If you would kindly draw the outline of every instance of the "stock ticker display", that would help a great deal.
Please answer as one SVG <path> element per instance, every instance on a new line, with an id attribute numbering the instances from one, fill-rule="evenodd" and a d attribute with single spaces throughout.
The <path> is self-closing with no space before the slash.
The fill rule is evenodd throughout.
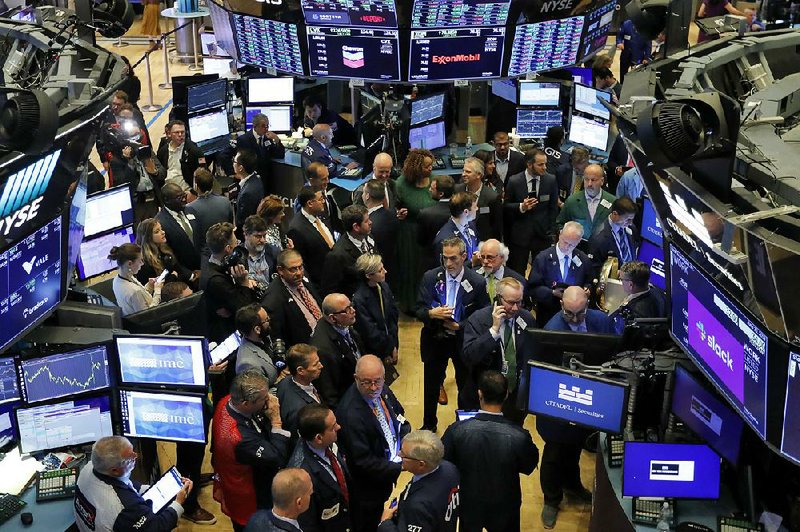
<path id="1" fill-rule="evenodd" d="M 414 0 L 411 27 L 418 28 L 467 27 L 474 26 L 501 26 L 505 24 L 509 14 L 510 1 L 484 0 Z"/>
<path id="2" fill-rule="evenodd" d="M 409 68 L 409 80 L 417 81 L 464 79 L 476 79 L 497 77 L 501 75 L 505 34 L 505 27 L 493 28 L 466 28 L 439 30 L 415 30 L 411 32 L 411 38 Z"/>
<path id="3" fill-rule="evenodd" d="M 20 361 L 20 380 L 24 397 L 29 403 L 70 396 L 86 392 L 104 389 L 109 386 L 109 373 L 107 351 L 104 345 L 68 353 L 51 355 L 47 357 Z"/>
<path id="4" fill-rule="evenodd" d="M 232 23 L 239 50 L 241 62 L 248 63 L 262 67 L 300 75 L 305 75 L 297 27 L 296 25 L 237 14 L 232 14 Z"/>
<path id="5" fill-rule="evenodd" d="M 396 28 L 398 24 L 394 0 L 302 0 L 301 5 L 306 23 L 312 25 L 341 26 L 375 27 Z"/>
<path id="6" fill-rule="evenodd" d="M 17 400 L 20 396 L 14 360 L 13 358 L 9 357 L 7 358 L 0 358 L 0 403 Z"/>
<path id="7" fill-rule="evenodd" d="M 508 76 L 520 76 L 530 72 L 536 72 L 564 67 L 576 63 L 584 22 L 584 16 L 579 16 L 558 20 L 553 20 L 517 26 L 512 48 Z"/>
<path id="8" fill-rule="evenodd" d="M 399 47 L 399 30 L 385 29 L 337 28 L 313 26 L 307 26 L 311 76 L 317 76 L 394 81 L 400 79 Z"/>

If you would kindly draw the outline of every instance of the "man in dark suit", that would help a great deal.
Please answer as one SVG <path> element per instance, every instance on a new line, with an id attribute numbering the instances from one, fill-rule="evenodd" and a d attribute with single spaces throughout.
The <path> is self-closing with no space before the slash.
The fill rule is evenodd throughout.
<path id="1" fill-rule="evenodd" d="M 452 177 L 448 175 L 436 175 L 431 177 L 430 191 L 431 197 L 438 203 L 424 208 L 419 213 L 417 219 L 417 244 L 423 249 L 420 258 L 423 271 L 435 268 L 438 263 L 433 248 L 434 239 L 441 228 L 450 219 L 450 211 L 449 202 L 454 192 L 455 183 Z"/>
<path id="2" fill-rule="evenodd" d="M 511 532 L 520 530 L 520 509 L 522 500 L 519 474 L 531 475 L 538 463 L 539 452 L 527 430 L 509 421 L 503 414 L 508 395 L 508 385 L 504 376 L 495 370 L 487 370 L 481 376 L 479 382 L 480 411 L 474 418 L 458 422 L 448 427 L 442 439 L 445 449 L 445 458 L 455 464 L 461 474 L 460 496 L 461 500 L 461 521 L 460 530 L 464 532 L 479 532 L 485 529 L 491 532 L 502 531 Z"/>
<path id="3" fill-rule="evenodd" d="M 309 343 L 317 348 L 323 366 L 320 376 L 317 380 L 316 385 L 325 404 L 335 408 L 348 388 L 358 359 L 365 354 L 361 337 L 354 327 L 356 312 L 348 297 L 342 294 L 333 293 L 325 297 L 322 304 L 323 319 L 319 321 Z"/>
<path id="4" fill-rule="evenodd" d="M 667 317 L 669 309 L 665 295 L 660 289 L 649 284 L 650 274 L 650 268 L 646 263 L 639 261 L 632 261 L 624 264 L 620 269 L 620 278 L 626 297 L 621 305 L 615 313 L 623 316 L 626 321 L 638 318 L 658 318 Z"/>
<path id="5" fill-rule="evenodd" d="M 338 146 L 357 143 L 356 134 L 354 127 L 334 110 L 325 107 L 322 100 L 318 95 L 307 95 L 303 100 L 303 106 L 304 112 L 301 123 L 304 129 L 304 136 L 309 138 L 313 133 L 313 128 L 317 125 L 329 125 L 333 134 L 331 142 Z"/>
<path id="6" fill-rule="evenodd" d="M 569 159 L 560 165 L 556 170 L 555 175 L 558 183 L 560 200 L 563 202 L 572 194 L 583 189 L 583 175 L 589 163 L 590 153 L 588 149 L 580 146 L 575 146 L 569 155 Z"/>
<path id="7" fill-rule="evenodd" d="M 247 217 L 256 214 L 257 208 L 259 204 L 264 197 L 264 186 L 257 172 L 258 166 L 257 158 L 255 153 L 247 150 L 239 150 L 233 160 L 234 176 L 239 182 L 239 190 L 236 202 L 236 221 L 240 234 L 242 226 Z"/>
<path id="8" fill-rule="evenodd" d="M 394 164 L 391 155 L 385 152 L 381 152 L 374 157 L 373 164 L 373 171 L 370 177 L 376 180 L 384 190 L 384 196 L 387 200 L 386 208 L 390 211 L 396 212 L 398 219 L 404 219 L 407 214 L 407 209 L 397 209 L 397 195 L 395 182 L 391 177 Z M 354 204 L 362 204 L 366 206 L 365 198 L 363 194 L 366 187 L 366 183 L 357 188 L 352 195 L 352 200 Z M 404 213 L 398 211 L 405 211 Z"/>
<path id="9" fill-rule="evenodd" d="M 440 229 L 436 235 L 433 245 L 434 252 L 438 257 L 442 251 L 442 242 L 447 239 L 455 237 L 461 239 L 465 245 L 467 256 L 467 267 L 471 267 L 472 261 L 478 250 L 479 241 L 475 224 L 475 219 L 478 208 L 476 195 L 469 192 L 457 192 L 451 197 L 449 205 L 451 217 Z"/>
<path id="10" fill-rule="evenodd" d="M 200 252 L 196 249 L 194 242 L 194 231 L 197 230 L 195 215 L 185 213 L 186 201 L 186 193 L 181 187 L 174 183 L 166 183 L 161 190 L 164 205 L 156 217 L 166 234 L 168 243 L 174 252 L 175 257 L 180 264 L 191 270 L 200 270 Z"/>
<path id="11" fill-rule="evenodd" d="M 351 298 L 362 278 L 354 266 L 358 257 L 364 253 L 372 253 L 375 248 L 375 242 L 370 236 L 372 224 L 366 207 L 359 205 L 351 205 L 342 210 L 342 221 L 346 231 L 339 239 L 330 252 L 325 256 L 322 283 L 322 291 L 324 295 L 335 293 L 342 293 Z"/>
<path id="12" fill-rule="evenodd" d="M 516 407 L 517 387 L 527 359 L 531 350 L 530 339 L 524 330 L 535 326 L 535 320 L 528 310 L 522 308 L 524 291 L 523 286 L 517 279 L 505 278 L 497 284 L 497 295 L 492 305 L 478 310 L 468 319 L 464 330 L 463 355 L 464 362 L 470 369 L 470 410 L 478 407 L 477 384 L 482 373 L 487 370 L 498 370 L 508 379 L 509 398 L 503 406 L 503 412 L 508 419 L 521 426 L 527 412 Z"/>
<path id="13" fill-rule="evenodd" d="M 631 199 L 624 197 L 615 200 L 611 206 L 611 212 L 597 232 L 590 237 L 588 242 L 589 254 L 595 266 L 595 276 L 599 275 L 600 269 L 608 257 L 616 257 L 620 266 L 635 259 L 637 246 L 631 226 L 637 211 L 636 205 Z"/>
<path id="14" fill-rule="evenodd" d="M 424 410 L 423 427 L 435 433 L 438 421 L 437 413 L 439 390 L 444 380 L 448 359 L 453 359 L 459 393 L 458 404 L 461 409 L 464 405 L 463 390 L 469 374 L 462 360 L 461 349 L 463 337 L 463 328 L 468 318 L 477 310 L 489 305 L 484 279 L 480 275 L 465 267 L 466 249 L 463 240 L 453 237 L 442 242 L 442 266 L 426 272 L 420 284 L 415 316 L 424 324 L 420 336 L 420 350 L 424 368 L 424 379 L 423 396 Z"/>
<path id="15" fill-rule="evenodd" d="M 568 221 L 576 221 L 584 227 L 584 235 L 587 239 L 598 230 L 610 213 L 612 204 L 615 200 L 615 196 L 603 189 L 604 177 L 604 172 L 601 166 L 594 164 L 589 164 L 584 172 L 583 181 L 584 185 L 583 190 L 574 193 L 567 198 L 557 219 L 557 223 L 560 228 Z"/>
<path id="16" fill-rule="evenodd" d="M 524 275 L 528 268 L 529 255 L 536 256 L 541 250 L 551 246 L 558 209 L 558 188 L 554 177 L 546 172 L 547 155 L 542 151 L 537 149 L 526 151 L 525 158 L 527 169 L 523 172 L 510 176 L 506 185 L 504 210 L 505 216 L 504 227 L 506 234 L 505 240 L 510 250 L 508 265 L 514 270 Z"/>
<path id="17" fill-rule="evenodd" d="M 213 193 L 214 177 L 206 168 L 199 168 L 194 174 L 194 185 L 199 197 L 194 201 L 186 205 L 185 212 L 195 217 L 194 241 L 196 250 L 207 256 L 209 252 L 206 248 L 205 233 L 213 224 L 225 222 L 233 223 L 233 209 L 229 198 Z"/>
<path id="18" fill-rule="evenodd" d="M 526 287 L 526 296 L 535 302 L 537 313 L 537 324 L 542 327 L 559 309 L 564 290 L 568 286 L 579 286 L 588 291 L 592 281 L 593 267 L 589 256 L 575 248 L 580 244 L 583 233 L 583 227 L 576 222 L 567 222 L 560 232 L 557 244 L 539 253 L 534 260 Z"/>
<path id="19" fill-rule="evenodd" d="M 308 510 L 310 505 L 313 489 L 312 481 L 308 472 L 303 469 L 293 468 L 287 468 L 278 472 L 272 481 L 271 490 L 273 505 L 272 509 L 263 509 L 254 513 L 244 528 L 244 532 L 304 532 L 294 524 Z"/>
<path id="20" fill-rule="evenodd" d="M 324 213 L 325 205 L 324 193 L 320 190 L 307 187 L 303 187 L 298 195 L 298 200 L 302 206 L 300 212 L 293 217 L 287 231 L 287 236 L 293 240 L 294 248 L 305 258 L 306 273 L 313 284 L 320 287 L 322 282 L 325 257 L 334 246 L 334 234 L 323 222 L 319 217 Z"/>
<path id="21" fill-rule="evenodd" d="M 351 493 L 351 513 L 355 532 L 374 532 L 380 520 L 384 503 L 391 493 L 401 471 L 400 444 L 404 436 L 410 432 L 410 425 L 403 416 L 405 411 L 389 388 L 384 385 L 385 371 L 382 361 L 373 355 L 364 355 L 356 364 L 355 381 L 344 395 L 335 414 L 340 425 L 339 438 L 348 462 L 353 482 Z"/>
<path id="22" fill-rule="evenodd" d="M 277 260 L 277 276 L 270 284 L 261 303 L 270 315 L 272 336 L 284 340 L 286 345 L 291 346 L 300 343 L 308 343 L 315 327 L 322 316 L 321 299 L 314 285 L 304 278 L 304 261 L 299 252 L 294 249 L 286 249 L 279 254 Z"/>
<path id="23" fill-rule="evenodd" d="M 278 383 L 276 395 L 279 399 L 283 428 L 291 433 L 294 438 L 298 427 L 298 412 L 305 406 L 309 404 L 319 404 L 322 398 L 313 383 L 320 376 L 322 365 L 316 348 L 304 343 L 300 343 L 291 346 L 288 350 L 286 356 L 286 364 L 291 376 L 284 378 Z"/>
<path id="24" fill-rule="evenodd" d="M 279 159 L 285 157 L 285 149 L 279 137 L 273 132 L 269 131 L 269 118 L 262 113 L 258 113 L 253 117 L 251 130 L 238 137 L 236 141 L 236 151 L 246 150 L 256 154 L 258 161 L 258 173 L 261 177 L 262 181 L 266 179 L 269 174 L 269 161 L 272 159 Z M 267 183 L 264 183 L 266 189 Z"/>
<path id="25" fill-rule="evenodd" d="M 592 504 L 592 493 L 581 484 L 579 463 L 583 444 L 590 433 L 587 429 L 542 416 L 537 416 L 537 430 L 545 443 L 542 456 L 540 475 L 540 481 L 544 497 L 544 504 L 541 516 L 544 528 L 552 530 L 556 521 L 560 503 L 565 492 L 569 497 L 585 504 Z M 561 303 L 562 312 L 554 316 L 545 326 L 545 330 L 562 331 L 571 331 L 575 333 L 613 334 L 613 324 L 609 317 L 601 311 L 588 308 L 588 297 L 583 289 L 577 286 L 571 286 L 564 291 Z"/>
<path id="26" fill-rule="evenodd" d="M 526 166 L 523 154 L 517 151 L 510 149 L 510 140 L 507 132 L 499 131 L 494 134 L 493 141 L 495 149 L 495 161 L 496 165 L 495 172 L 496 176 L 505 186 L 511 176 L 515 175 L 524 171 Z"/>
<path id="27" fill-rule="evenodd" d="M 484 166 L 481 160 L 474 157 L 470 157 L 465 160 L 462 172 L 462 183 L 456 186 L 456 192 L 465 191 L 475 194 L 477 198 L 478 211 L 476 215 L 475 223 L 479 240 L 486 240 L 490 238 L 502 239 L 502 219 L 503 215 L 502 206 L 498 193 L 488 187 L 483 186 Z"/>
<path id="28" fill-rule="evenodd" d="M 372 179 L 365 184 L 363 192 L 363 202 L 367 209 L 372 226 L 371 235 L 375 243 L 376 250 L 381 256 L 387 271 L 387 278 L 391 277 L 392 273 L 397 265 L 395 259 L 397 233 L 399 226 L 399 218 L 395 210 L 391 207 L 387 207 L 387 200 L 385 194 L 386 187 L 377 179 Z"/>
<path id="29" fill-rule="evenodd" d="M 346 458 L 336 444 L 340 427 L 333 411 L 324 405 L 314 404 L 305 406 L 301 409 L 297 417 L 301 441 L 297 446 L 289 462 L 289 467 L 298 467 L 307 471 L 311 477 L 314 488 L 309 509 L 299 517 L 299 522 L 304 532 L 345 532 L 352 527 L 350 507 L 350 486 L 352 482 Z"/>
<path id="30" fill-rule="evenodd" d="M 325 201 L 325 209 L 320 218 L 332 231 L 336 236 L 344 231 L 340 217 L 340 210 L 338 204 L 329 189 L 330 177 L 328 169 L 321 163 L 316 162 L 310 164 L 305 170 L 308 186 L 322 190 Z M 296 200 L 294 206 L 296 212 L 300 210 L 300 204 Z"/>
<path id="31" fill-rule="evenodd" d="M 524 286 L 526 281 L 522 275 L 507 267 L 506 264 L 509 254 L 509 248 L 496 239 L 490 239 L 479 244 L 479 257 L 482 265 L 475 272 L 485 277 L 487 290 L 490 301 L 495 299 L 497 283 L 505 277 L 510 277 L 516 279 Z"/>
<path id="32" fill-rule="evenodd" d="M 167 141 L 160 144 L 157 153 L 157 157 L 167 172 L 166 183 L 176 183 L 185 193 L 190 190 L 195 170 L 201 165 L 205 165 L 205 159 L 202 150 L 186 136 L 186 124 L 180 120 L 172 120 L 166 125 Z"/>

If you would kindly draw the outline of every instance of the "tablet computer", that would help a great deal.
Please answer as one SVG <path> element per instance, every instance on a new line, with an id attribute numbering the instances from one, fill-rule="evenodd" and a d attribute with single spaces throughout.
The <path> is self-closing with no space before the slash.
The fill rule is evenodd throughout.
<path id="1" fill-rule="evenodd" d="M 142 495 L 143 498 L 152 502 L 152 510 L 154 514 L 157 513 L 172 501 L 183 487 L 183 483 L 180 475 L 176 468 L 172 467 L 154 484 L 149 487 Z"/>
<path id="2" fill-rule="evenodd" d="M 240 333 L 236 331 L 210 351 L 210 355 L 212 364 L 217 364 L 228 358 L 232 354 L 236 352 L 242 341 Z"/>

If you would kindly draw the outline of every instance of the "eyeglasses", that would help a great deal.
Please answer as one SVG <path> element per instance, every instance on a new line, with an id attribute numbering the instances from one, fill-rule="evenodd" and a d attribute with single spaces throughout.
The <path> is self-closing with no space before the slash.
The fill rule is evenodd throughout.
<path id="1" fill-rule="evenodd" d="M 584 310 L 574 313 L 570 311 L 566 310 L 562 310 L 563 314 L 565 318 L 570 319 L 576 318 L 581 319 L 586 316 L 587 312 L 585 309 Z"/>
<path id="2" fill-rule="evenodd" d="M 282 268 L 291 273 L 294 273 L 299 272 L 304 270 L 304 266 L 305 265 L 301 264 L 300 265 L 289 267 Z"/>
<path id="3" fill-rule="evenodd" d="M 341 314 L 348 313 L 352 311 L 356 311 L 353 305 L 348 305 L 348 306 L 341 310 L 336 312 L 332 312 L 331 315 L 336 315 Z"/>
<path id="4" fill-rule="evenodd" d="M 522 299 L 518 300 L 512 301 L 506 299 L 501 296 L 500 295 L 500 299 L 506 304 L 512 307 L 516 306 L 519 307 L 522 305 Z"/>
<path id="5" fill-rule="evenodd" d="M 494 260 L 499 256 L 497 255 L 482 255 L 479 257 L 483 260 Z"/>
<path id="6" fill-rule="evenodd" d="M 121 460 L 121 465 L 126 466 L 127 466 L 133 463 L 138 459 L 138 455 L 136 452 L 132 451 L 133 455 L 128 457 Z"/>
<path id="7" fill-rule="evenodd" d="M 383 378 L 373 380 L 363 379 L 356 379 L 359 385 L 369 388 L 382 386 L 386 380 Z"/>

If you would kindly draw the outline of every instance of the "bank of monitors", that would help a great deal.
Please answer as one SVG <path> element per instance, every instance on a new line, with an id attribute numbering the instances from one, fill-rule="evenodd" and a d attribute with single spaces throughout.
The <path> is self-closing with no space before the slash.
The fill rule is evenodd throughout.
<path id="1" fill-rule="evenodd" d="M 238 48 L 240 62 L 256 65 L 260 67 L 298 75 L 305 75 L 297 25 L 293 24 L 233 13 L 231 17 L 235 40 Z"/>
<path id="2" fill-rule="evenodd" d="M 711 448 L 705 445 L 635 442 L 629 441 L 625 443 L 623 469 L 623 496 L 646 497 L 664 497 L 688 499 L 719 499 L 721 459 Z"/>
<path id="3" fill-rule="evenodd" d="M 94 235 L 114 229 L 120 228 L 134 223 L 134 217 L 130 184 L 126 184 L 98 192 L 88 196 L 86 202 L 86 212 L 84 238 L 88 238 Z"/>
<path id="4" fill-rule="evenodd" d="M 411 28 L 441 28 L 495 26 L 501 26 L 505 25 L 509 12 L 511 1 L 505 0 L 414 0 L 411 21 Z"/>
<path id="5" fill-rule="evenodd" d="M 159 393 L 143 390 L 119 389 L 120 416 L 123 436 L 153 439 L 164 441 L 206 443 L 203 406 L 203 394 L 169 393 Z"/>
<path id="6" fill-rule="evenodd" d="M 106 390 L 110 385 L 108 354 L 105 344 L 83 349 L 41 357 L 21 360 L 18 367 L 22 396 L 27 403 L 32 403 L 73 396 L 89 392 Z"/>
<path id="7" fill-rule="evenodd" d="M 800 405 L 800 354 L 790 351 L 789 356 L 786 389 L 782 432 L 780 449 L 782 453 L 794 460 L 796 462 L 800 463 L 800 413 L 798 413 L 798 405 Z"/>
<path id="8" fill-rule="evenodd" d="M 245 110 L 245 117 L 246 127 L 248 130 L 252 128 L 253 118 L 258 114 L 263 114 L 267 116 L 269 120 L 269 130 L 276 133 L 291 133 L 292 127 L 293 109 L 291 105 L 270 105 L 264 106 L 248 104 Z"/>
<path id="9" fill-rule="evenodd" d="M 609 132 L 609 122 L 594 120 L 573 113 L 570 126 L 568 140 L 573 143 L 579 144 L 598 151 L 604 152 L 607 148 Z"/>
<path id="10" fill-rule="evenodd" d="M 206 372 L 208 357 L 207 341 L 201 337 L 189 337 L 146 335 L 132 335 L 130 336 L 116 336 L 114 340 L 118 359 L 120 384 L 127 386 L 151 386 L 168 389 L 196 389 L 201 392 L 206 389 Z"/>
<path id="11" fill-rule="evenodd" d="M 108 255 L 112 247 L 135 242 L 135 235 L 133 225 L 125 227 L 84 240 L 80 245 L 76 266 L 79 280 L 84 281 L 90 278 L 113 271 L 118 267 L 116 262 L 108 259 Z"/>
<path id="12" fill-rule="evenodd" d="M 307 30 L 310 70 L 312 76 L 392 81 L 400 80 L 400 55 L 399 32 L 395 29 L 372 29 L 349 27 L 344 28 L 317 26 L 307 26 Z"/>
<path id="13" fill-rule="evenodd" d="M 560 84 L 556 82 L 540 82 L 519 80 L 519 106 L 534 106 L 540 108 L 558 108 L 560 101 Z"/>
<path id="14" fill-rule="evenodd" d="M 247 100 L 249 104 L 291 103 L 294 99 L 294 77 L 251 77 L 247 79 Z"/>
<path id="15" fill-rule="evenodd" d="M 20 392 L 17 378 L 15 362 L 13 357 L 0 358 L 0 404 L 20 400 Z"/>
<path id="16" fill-rule="evenodd" d="M 445 30 L 411 30 L 409 76 L 410 81 L 423 81 L 494 78 L 501 75 L 506 27 L 493 28 L 457 28 Z"/>
<path id="17" fill-rule="evenodd" d="M 547 131 L 550 127 L 563 126 L 563 118 L 561 110 L 547 109 L 517 109 L 516 130 L 517 135 L 523 138 L 545 138 Z"/>
<path id="18" fill-rule="evenodd" d="M 332 26 L 340 28 L 349 26 L 371 28 L 397 28 L 398 24 L 396 11 L 395 0 L 363 0 L 358 2 L 334 0 L 301 0 L 300 5 L 302 9 L 305 21 L 309 25 Z"/>
<path id="19" fill-rule="evenodd" d="M 597 118 L 608 120 L 610 117 L 610 111 L 602 104 L 600 100 L 611 103 L 611 93 L 595 89 L 589 86 L 578 84 L 574 84 L 574 110 L 585 113 Z"/>
<path id="20" fill-rule="evenodd" d="M 515 32 L 508 71 L 508 76 L 523 76 L 528 73 L 555 69 L 565 67 L 576 63 L 580 43 L 584 25 L 584 16 L 578 16 L 558 20 L 554 20 L 518 25 Z"/>
<path id="21" fill-rule="evenodd" d="M 210 109 L 220 108 L 226 106 L 228 84 L 227 79 L 219 79 L 212 82 L 190 85 L 187 90 L 187 109 L 188 113 L 194 113 Z"/>
<path id="22" fill-rule="evenodd" d="M 620 433 L 624 427 L 630 386 L 626 383 L 536 362 L 529 362 L 529 370 L 528 411 L 536 415 L 542 415 L 608 433 Z"/>
<path id="23" fill-rule="evenodd" d="M 648 264 L 650 268 L 650 283 L 666 292 L 666 272 L 663 248 L 644 239 L 640 242 L 640 246 L 637 255 L 637 260 Z"/>
<path id="24" fill-rule="evenodd" d="M 443 121 L 438 121 L 426 125 L 409 128 L 409 144 L 411 148 L 418 148 L 432 150 L 446 145 L 445 125 Z"/>
<path id="25" fill-rule="evenodd" d="M 230 135 L 230 128 L 228 118 L 228 112 L 224 109 L 219 109 L 209 112 L 189 117 L 188 122 L 188 129 L 192 140 L 198 144 L 202 144 L 224 136 Z"/>
<path id="26" fill-rule="evenodd" d="M 441 93 L 428 96 L 425 96 L 411 101 L 411 116 L 410 125 L 413 126 L 434 120 L 441 119 L 444 115 L 445 93 Z"/>
<path id="27" fill-rule="evenodd" d="M 22 454 L 77 445 L 93 442 L 103 437 L 112 435 L 112 425 L 110 397 L 106 394 L 74 399 L 69 399 L 58 402 L 18 408 L 15 412 L 15 418 L 18 430 L 18 441 Z"/>

